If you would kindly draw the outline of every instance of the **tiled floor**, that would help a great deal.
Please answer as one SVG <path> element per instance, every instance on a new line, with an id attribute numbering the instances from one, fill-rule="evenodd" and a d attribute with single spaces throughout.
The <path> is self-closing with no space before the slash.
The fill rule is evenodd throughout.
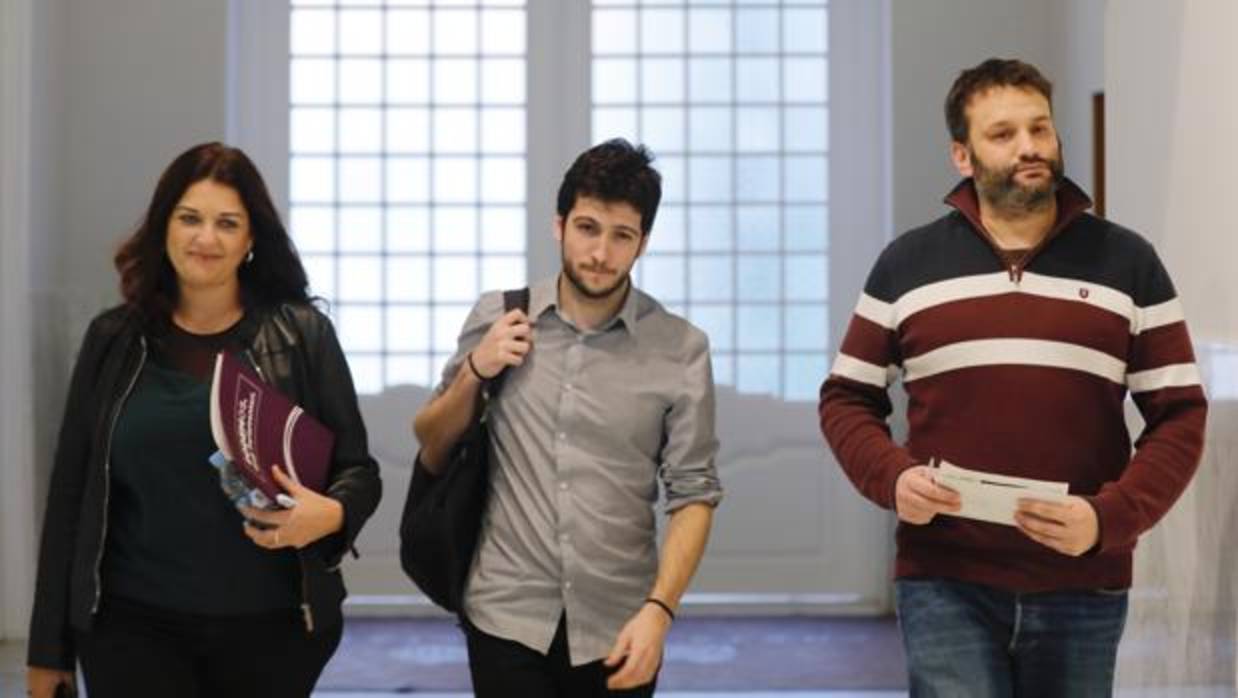
<path id="1" fill-rule="evenodd" d="M 893 618 L 796 617 L 689 617 L 678 620 L 667 639 L 666 663 L 659 677 L 660 695 L 725 691 L 903 691 L 906 685 L 901 646 Z M 459 628 L 449 620 L 394 618 L 354 618 L 346 625 L 343 642 L 317 685 L 322 692 L 402 691 L 416 694 L 466 692 L 470 687 L 464 638 Z"/>
<path id="2" fill-rule="evenodd" d="M 905 698 L 906 694 L 901 692 L 832 692 L 794 692 L 783 692 L 705 693 L 701 692 L 658 692 L 659 698 L 870 698 Z M 24 695 L 24 646 L 20 643 L 0 643 L 0 698 L 19 698 Z M 319 691 L 314 694 L 315 698 L 400 698 L 408 693 L 368 692 L 347 692 Z M 419 693 L 419 698 L 469 698 L 469 694 L 460 692 Z"/>
<path id="3" fill-rule="evenodd" d="M 703 693 L 695 692 L 657 692 L 658 698 L 906 698 L 907 694 L 900 692 L 780 692 Z M 348 693 L 316 692 L 314 698 L 400 698 L 409 694 Z M 470 698 L 468 693 L 417 693 L 417 698 Z"/>
<path id="4" fill-rule="evenodd" d="M 741 692 L 711 693 L 689 692 L 657 692 L 658 698 L 906 698 L 906 692 L 871 692 L 833 691 L 815 692 Z M 1169 689 L 1120 689 L 1115 694 L 1115 698 L 1232 698 L 1232 694 L 1222 687 L 1182 687 Z M 319 692 L 314 694 L 315 698 L 399 698 L 409 695 L 404 693 L 351 693 Z M 469 698 L 467 693 L 417 693 L 418 698 Z"/>
<path id="5" fill-rule="evenodd" d="M 907 693 L 884 691 L 867 692 L 859 691 L 754 691 L 748 692 L 707 693 L 703 692 L 658 692 L 659 698 L 905 698 Z M 20 643 L 0 643 L 0 698 L 21 698 L 24 694 L 24 645 Z M 1123 689 L 1116 692 L 1117 698 L 1233 698 L 1233 693 L 1222 687 L 1197 686 L 1168 689 Z M 345 692 L 321 691 L 315 693 L 315 698 L 400 698 L 408 693 L 370 692 Z M 419 693 L 419 698 L 468 698 L 469 694 L 460 692 Z"/>

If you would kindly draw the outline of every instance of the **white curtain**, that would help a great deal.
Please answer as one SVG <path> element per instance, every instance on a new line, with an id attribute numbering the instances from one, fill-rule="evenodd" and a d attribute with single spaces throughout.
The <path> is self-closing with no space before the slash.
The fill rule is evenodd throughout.
<path id="1" fill-rule="evenodd" d="M 1238 159 L 1238 43 L 1233 40 L 1238 23 L 1238 4 L 1232 0 L 1197 0 L 1173 4 L 1160 0 L 1109 0 L 1106 10 L 1105 62 L 1108 211 L 1113 219 L 1150 237 L 1173 276 L 1192 332 L 1211 402 L 1206 450 L 1196 479 L 1171 513 L 1142 539 L 1136 554 L 1135 585 L 1118 667 L 1120 695 L 1184 698 L 1238 695 L 1235 647 L 1238 606 L 1238 280 L 1233 267 L 1238 258 L 1238 218 L 1232 214 L 1234 164 Z"/>
<path id="2" fill-rule="evenodd" d="M 1237 695 L 1238 681 L 1234 656 L 1238 613 L 1238 460 L 1238 402 L 1231 400 L 1212 403 L 1207 448 L 1196 478 L 1176 507 L 1156 528 L 1141 540 L 1136 556 L 1135 580 L 1126 630 L 1119 656 L 1118 684 L 1134 695 L 1222 698 Z"/>

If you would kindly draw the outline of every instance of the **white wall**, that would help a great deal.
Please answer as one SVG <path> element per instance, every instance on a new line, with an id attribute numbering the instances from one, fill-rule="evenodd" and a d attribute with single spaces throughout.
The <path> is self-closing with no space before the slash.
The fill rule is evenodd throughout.
<path id="1" fill-rule="evenodd" d="M 7 570 L 22 570 L 30 564 L 32 529 L 30 471 L 21 464 L 30 460 L 29 431 L 33 422 L 29 402 L 33 392 L 29 381 L 30 353 L 28 340 L 30 320 L 27 306 L 30 211 L 30 148 L 29 144 L 31 87 L 33 8 L 29 2 L 10 2 L 0 6 L 0 103 L 7 107 L 0 115 L 0 228 L 5 233 L 0 239 L 0 312 L 7 331 L 0 338 L 0 394 L 13 397 L 0 404 L 0 441 L 5 459 L 14 465 L 0 472 L 0 491 L 15 493 L 0 511 L 0 530 L 13 532 L 0 540 L 0 561 Z M 28 574 L 7 574 L 0 578 L 0 637 L 14 633 L 23 594 L 29 589 Z"/>
<path id="2" fill-rule="evenodd" d="M 1233 695 L 1238 687 L 1233 650 L 1238 620 L 1238 558 L 1234 545 L 1238 523 L 1238 468 L 1238 286 L 1233 269 L 1238 256 L 1238 220 L 1232 212 L 1233 166 L 1238 160 L 1238 62 L 1238 4 L 1230 0 L 1198 0 L 1169 4 L 1158 0 L 1114 0 L 1105 17 L 1109 217 L 1136 230 L 1155 243 L 1178 288 L 1210 391 L 1211 403 L 1205 455 L 1194 483 L 1167 518 L 1142 540 L 1136 559 L 1136 588 L 1119 667 L 1120 683 L 1153 688 L 1199 684 L 1215 686 L 1215 695 Z"/>
<path id="3" fill-rule="evenodd" d="M 66 248 L 64 272 L 68 305 L 67 320 L 76 334 L 95 311 L 116 300 L 116 276 L 110 260 L 118 244 L 137 224 L 160 172 L 177 154 L 197 142 L 224 138 L 226 122 L 227 3 L 216 0 L 110 0 L 106 2 L 72 0 L 66 17 L 63 93 L 65 163 L 63 228 Z"/>
<path id="4" fill-rule="evenodd" d="M 1106 0 L 1052 0 L 1046 5 L 1050 15 L 1050 27 L 1047 33 L 1049 54 L 1043 67 L 1048 73 L 1055 86 L 1054 111 L 1064 150 L 1068 175 L 1090 194 L 1095 194 L 1093 164 L 1093 116 L 1092 95 L 1104 89 L 1104 16 Z"/>
<path id="5" fill-rule="evenodd" d="M 1234 281 L 1233 261 L 1238 258 L 1238 220 L 1230 211 L 1236 178 L 1232 167 L 1238 158 L 1238 44 L 1232 40 L 1238 29 L 1238 5 L 1230 0 L 1197 0 L 1186 3 L 1163 3 L 1146 0 L 1122 0 L 1107 14 L 1106 31 L 1108 37 L 1106 83 L 1110 85 L 1108 111 L 1110 190 L 1115 214 L 1156 243 L 1172 272 L 1197 340 L 1238 343 L 1238 285 Z"/>
<path id="6" fill-rule="evenodd" d="M 172 3 L 155 0 L 6 0 L 0 14 L 3 30 L 4 127 L 21 129 L 19 138 L 5 141 L 6 176 L 4 196 L 19 195 L 16 205 L 5 199 L 3 241 L 3 321 L 7 340 L 0 356 L 4 402 L 0 509 L 3 513 L 0 561 L 5 570 L 0 586 L 0 638 L 24 636 L 28 620 L 37 536 L 68 376 L 80 337 L 91 315 L 119 299 L 111 259 L 118 243 L 137 222 L 159 172 L 179 152 L 195 142 L 223 137 L 225 122 L 225 63 L 227 3 L 201 0 Z"/>
<path id="7" fill-rule="evenodd" d="M 65 242 L 62 234 L 64 218 L 63 214 L 64 148 L 62 137 L 64 102 L 61 92 L 55 89 L 64 74 L 63 29 L 67 4 L 62 0 L 37 1 L 33 2 L 35 10 L 34 72 L 32 102 L 31 219 L 29 246 L 29 305 L 31 312 L 32 412 L 31 459 L 22 465 L 32 476 L 24 493 L 34 494 L 31 503 L 23 512 L 34 517 L 29 530 L 38 531 L 50 472 L 37 466 L 51 461 L 69 369 L 66 361 L 47 361 L 40 358 L 62 356 L 73 331 L 65 325 L 62 286 L 63 276 L 59 273 Z M 25 634 L 29 607 L 22 603 L 10 618 L 18 634 Z M 28 587 L 24 596 L 27 602 L 32 595 L 33 564 L 26 576 Z M 35 554 L 35 541 L 31 540 L 30 553 Z"/>
<path id="8" fill-rule="evenodd" d="M 62 349 L 64 325 L 60 317 L 58 260 L 61 249 L 59 203 L 56 199 L 61 189 L 60 94 L 54 86 L 61 82 L 64 3 L 59 0 L 11 0 L 0 12 L 4 112 L 0 112 L 4 158 L 0 208 L 3 272 L 0 283 L 5 334 L 0 355 L 0 393 L 6 398 L 0 408 L 0 456 L 5 464 L 0 474 L 0 531 L 0 564 L 6 569 L 0 588 L 0 638 L 25 635 L 28 620 L 36 546 L 35 536 L 46 490 L 47 471 L 36 464 L 47 461 L 62 398 L 64 375 L 60 362 L 39 361 L 35 357 L 54 356 Z"/>

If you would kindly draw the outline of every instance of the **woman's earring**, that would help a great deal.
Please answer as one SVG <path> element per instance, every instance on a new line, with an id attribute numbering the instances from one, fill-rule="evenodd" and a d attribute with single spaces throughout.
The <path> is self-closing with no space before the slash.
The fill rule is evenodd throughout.
<path id="1" fill-rule="evenodd" d="M 245 263 L 252 263 L 254 256 L 254 252 L 252 248 L 251 248 L 248 253 L 245 259 Z"/>

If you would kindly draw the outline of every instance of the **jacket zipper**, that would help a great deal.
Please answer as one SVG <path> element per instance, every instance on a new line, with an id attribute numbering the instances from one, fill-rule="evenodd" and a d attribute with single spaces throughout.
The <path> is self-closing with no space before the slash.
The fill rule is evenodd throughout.
<path id="1" fill-rule="evenodd" d="M 102 588 L 101 579 L 101 563 L 107 534 L 109 515 L 111 451 L 115 428 L 124 404 L 134 387 L 146 360 L 147 348 L 145 337 L 140 335 L 140 353 L 138 363 L 125 390 L 113 409 L 105 453 L 104 466 L 104 483 L 103 518 L 95 564 L 95 597 L 91 612 L 92 616 L 97 614 L 100 605 Z"/>
<path id="2" fill-rule="evenodd" d="M 1011 263 L 1007 266 L 1006 256 L 1003 254 L 1004 250 L 993 240 L 990 234 L 986 231 L 982 236 L 989 245 L 991 250 L 1007 272 L 1009 280 L 1016 288 L 1020 286 L 1024 270 L 1044 246 L 1048 239 L 1043 240 L 1034 247 L 1030 248 L 1019 263 Z"/>
<path id="3" fill-rule="evenodd" d="M 309 603 L 309 596 L 307 580 L 308 576 L 304 559 L 299 549 L 296 553 L 298 560 L 300 572 L 300 583 L 302 602 L 300 606 L 302 617 L 308 633 L 312 634 L 314 630 L 314 622 L 312 609 Z M 243 351 L 244 356 L 263 382 L 270 383 L 249 348 Z"/>
<path id="4" fill-rule="evenodd" d="M 1053 229 L 1024 255 L 1020 263 L 1011 266 L 1011 271 L 1016 288 L 1020 284 L 1024 270 L 1029 266 L 1034 259 L 1052 240 L 1061 231 Z"/>
<path id="5" fill-rule="evenodd" d="M 253 356 L 250 349 L 245 349 L 243 353 L 248 362 L 263 381 L 265 383 L 269 383 L 264 373 L 254 357 Z"/>
<path id="6" fill-rule="evenodd" d="M 313 634 L 314 630 L 314 624 L 312 611 L 308 601 L 303 601 L 301 607 L 304 623 L 308 634 Z M 305 583 L 304 565 L 302 562 L 302 593 L 304 599 L 306 594 Z M 298 558 L 300 556 L 298 551 Z"/>
<path id="7" fill-rule="evenodd" d="M 1013 263 L 1006 267 L 1006 258 L 1003 254 L 1004 250 L 999 246 L 991 234 L 981 227 L 982 236 L 1007 271 L 1009 279 L 1016 287 L 1020 286 L 1024 270 L 1028 267 L 1033 260 L 1056 235 L 1059 231 L 1055 229 L 1051 231 L 1035 245 L 1026 251 L 1019 263 Z"/>

